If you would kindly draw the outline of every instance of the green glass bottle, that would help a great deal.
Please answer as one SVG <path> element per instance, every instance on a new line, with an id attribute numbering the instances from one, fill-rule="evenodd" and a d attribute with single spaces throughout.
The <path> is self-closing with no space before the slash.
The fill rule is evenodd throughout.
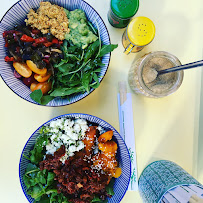
<path id="1" fill-rule="evenodd" d="M 135 15 L 138 10 L 139 6 L 139 0 L 111 0 L 110 7 L 110 9 L 108 13 L 108 17 L 109 23 L 113 26 L 117 28 L 123 28 L 127 26 L 132 16 L 133 17 Z"/>

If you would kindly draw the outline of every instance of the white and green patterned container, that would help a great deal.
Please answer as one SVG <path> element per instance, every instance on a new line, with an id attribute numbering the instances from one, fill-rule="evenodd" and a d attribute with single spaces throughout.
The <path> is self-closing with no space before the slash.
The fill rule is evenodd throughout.
<path id="1" fill-rule="evenodd" d="M 200 183 L 189 174 L 182 168 L 175 163 L 170 161 L 164 160 L 160 160 L 162 161 L 157 161 L 152 163 L 145 168 L 140 177 L 138 182 L 139 188 L 140 193 L 144 203 L 160 203 L 162 198 L 167 191 L 178 186 L 189 185 L 195 185 L 203 187 Z"/>

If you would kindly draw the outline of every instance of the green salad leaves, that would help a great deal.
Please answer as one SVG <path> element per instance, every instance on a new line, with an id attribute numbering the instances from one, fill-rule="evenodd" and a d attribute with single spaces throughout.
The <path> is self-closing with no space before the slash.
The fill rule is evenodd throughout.
<path id="1" fill-rule="evenodd" d="M 63 54 L 63 58 L 58 64 L 54 64 L 54 74 L 51 78 L 52 84 L 52 88 L 45 97 L 40 90 L 36 90 L 30 95 L 33 100 L 40 104 L 45 105 L 49 102 L 56 97 L 67 98 L 71 95 L 79 93 L 89 93 L 91 88 L 95 89 L 99 86 L 100 82 L 100 75 L 101 69 L 104 65 L 102 62 L 102 57 L 106 54 L 113 51 L 119 45 L 108 44 L 110 45 L 103 45 L 100 36 L 99 30 L 95 29 L 91 23 L 87 20 L 84 11 L 77 9 L 75 11 L 71 11 L 65 10 L 69 19 L 70 33 L 66 35 L 66 39 L 61 47 L 61 50 Z"/>
<path id="2" fill-rule="evenodd" d="M 63 195 L 62 194 L 58 194 L 57 191 L 54 181 L 55 174 L 52 172 L 48 172 L 46 169 L 41 171 L 36 165 L 29 163 L 25 172 L 25 175 L 23 176 L 23 180 L 27 188 L 27 192 L 31 197 L 35 199 L 36 202 L 45 203 L 68 203 L 68 202 L 67 198 Z"/>
<path id="3" fill-rule="evenodd" d="M 101 57 L 95 57 L 98 52 L 99 44 L 99 39 L 92 44 L 88 47 L 85 53 L 81 49 L 76 46 L 71 45 L 69 41 L 64 41 L 63 47 L 62 47 L 64 55 L 64 59 L 62 59 L 60 63 L 55 65 L 55 74 L 53 78 L 54 85 L 53 90 L 49 96 L 57 97 L 58 96 L 63 97 L 78 93 L 82 93 L 87 92 L 89 93 L 91 87 L 96 88 L 99 86 L 99 76 L 98 74 L 101 70 L 100 66 L 103 66 L 102 61 L 102 56 L 106 53 L 104 48 L 102 53 L 100 53 Z M 118 46 L 115 45 L 108 45 L 108 50 L 112 50 Z"/>

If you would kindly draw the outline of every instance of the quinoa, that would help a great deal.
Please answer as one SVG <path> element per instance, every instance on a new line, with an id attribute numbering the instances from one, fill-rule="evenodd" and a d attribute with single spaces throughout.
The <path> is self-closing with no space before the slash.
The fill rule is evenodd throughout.
<path id="1" fill-rule="evenodd" d="M 28 19 L 25 20 L 26 24 L 26 25 L 30 25 L 35 28 L 39 29 L 43 34 L 50 33 L 60 40 L 64 40 L 66 32 L 67 33 L 69 33 L 70 29 L 68 27 L 69 24 L 68 19 L 63 7 L 57 6 L 59 5 L 54 5 L 49 2 L 40 2 L 40 6 L 38 10 L 35 12 L 32 8 L 30 11 L 27 15 Z"/>

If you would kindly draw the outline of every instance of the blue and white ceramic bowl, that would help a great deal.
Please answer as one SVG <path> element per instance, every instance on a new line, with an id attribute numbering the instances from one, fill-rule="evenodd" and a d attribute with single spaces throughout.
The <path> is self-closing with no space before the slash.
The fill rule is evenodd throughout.
<path id="1" fill-rule="evenodd" d="M 119 178 L 115 179 L 114 189 L 115 195 L 108 199 L 108 203 L 119 203 L 122 199 L 126 192 L 127 191 L 131 175 L 131 164 L 129 152 L 127 147 L 124 141 L 120 135 L 110 124 L 99 118 L 91 115 L 85 114 L 74 113 L 72 114 L 67 114 L 56 117 L 52 119 L 45 123 L 36 130 L 31 136 L 25 145 L 25 146 L 22 152 L 19 165 L 19 175 L 21 186 L 26 197 L 30 203 L 34 203 L 34 199 L 26 193 L 26 187 L 23 181 L 23 176 L 27 167 L 29 160 L 24 157 L 23 155 L 28 156 L 30 151 L 33 149 L 37 136 L 39 136 L 39 130 L 42 126 L 47 124 L 56 119 L 65 117 L 68 118 L 73 118 L 71 119 L 80 118 L 85 119 L 90 122 L 93 123 L 97 124 L 104 128 L 106 131 L 109 130 L 113 130 L 114 134 L 113 139 L 117 144 L 118 145 L 117 156 L 118 163 L 122 170 L 122 174 Z"/>
<path id="2" fill-rule="evenodd" d="M 18 79 L 13 75 L 13 68 L 11 64 L 5 62 L 4 59 L 6 55 L 5 42 L 3 36 L 3 32 L 7 30 L 11 30 L 17 24 L 23 24 L 27 14 L 31 8 L 39 8 L 39 3 L 43 0 L 20 0 L 9 9 L 3 17 L 0 23 L 0 62 L 1 66 L 0 69 L 0 74 L 2 78 L 9 88 L 15 93 L 22 98 L 28 101 L 33 103 L 38 104 L 29 97 L 31 90 Z M 94 27 L 98 26 L 96 24 L 97 21 L 99 27 L 101 38 L 103 44 L 110 44 L 110 39 L 108 31 L 102 19 L 98 13 L 89 4 L 82 0 L 49 0 L 53 3 L 63 7 L 69 10 L 81 9 L 85 12 L 88 19 L 93 25 Z M 76 94 L 75 96 L 71 96 L 67 99 L 56 98 L 47 104 L 46 106 L 59 106 L 68 105 L 76 102 L 86 97 L 88 94 L 87 92 L 83 94 Z M 101 69 L 99 76 L 99 81 L 101 82 L 107 71 L 109 65 L 110 59 L 110 52 L 103 57 L 102 62 L 104 65 Z M 92 87 L 89 94 L 94 90 Z"/>

